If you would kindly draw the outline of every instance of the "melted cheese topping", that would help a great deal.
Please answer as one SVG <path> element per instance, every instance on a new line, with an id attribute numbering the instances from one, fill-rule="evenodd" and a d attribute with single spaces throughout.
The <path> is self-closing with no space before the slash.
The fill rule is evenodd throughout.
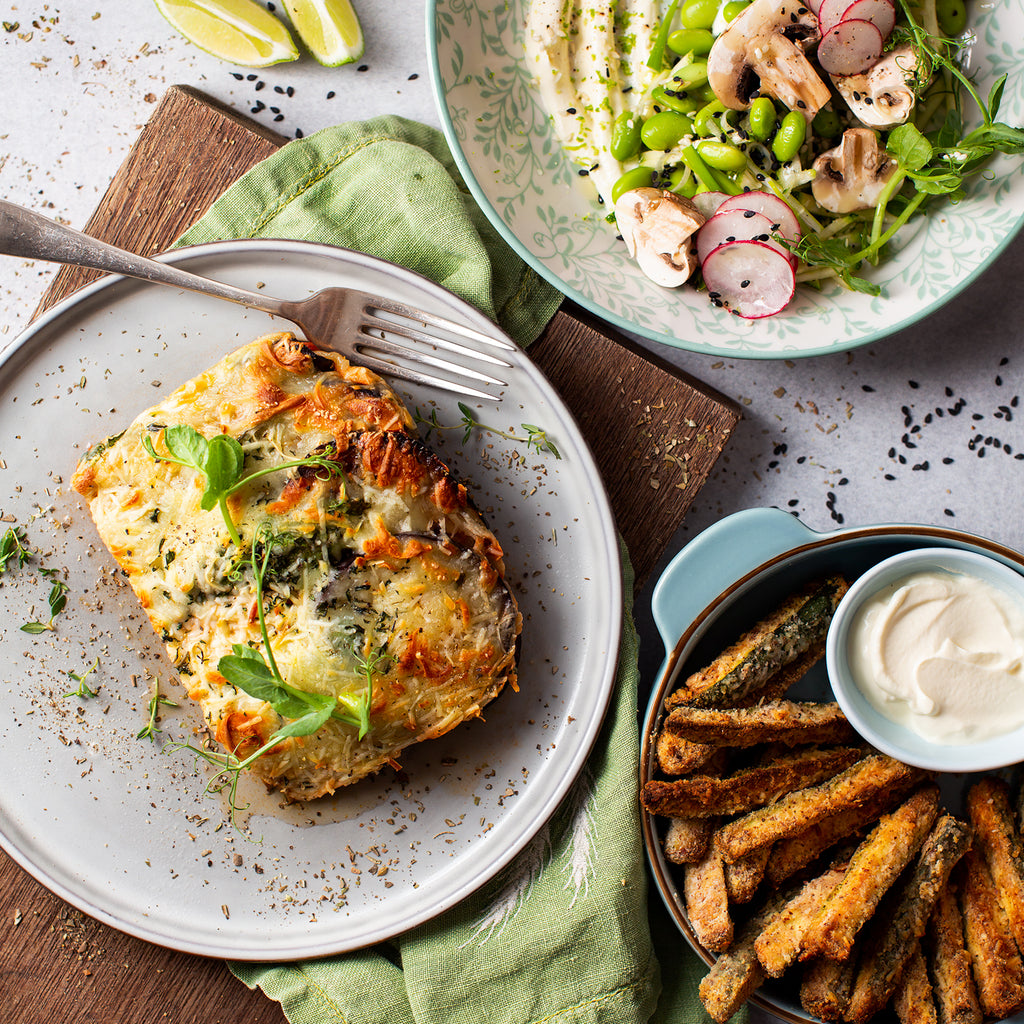
<path id="1" fill-rule="evenodd" d="M 264 613 L 274 658 L 288 684 L 303 691 L 338 696 L 371 694 L 371 731 L 360 741 L 355 727 L 332 718 L 314 735 L 284 740 L 253 766 L 264 779 L 293 797 L 315 797 L 376 771 L 412 742 L 442 734 L 479 711 L 515 676 L 514 647 L 521 620 L 503 581 L 502 549 L 437 457 L 407 433 L 412 421 L 387 384 L 332 353 L 314 353 L 286 334 L 266 337 L 234 353 L 143 414 L 121 435 L 87 454 L 75 474 L 74 485 L 87 499 L 100 535 L 127 576 L 217 741 L 242 756 L 259 748 L 283 723 L 271 706 L 231 686 L 216 668 L 236 643 L 262 650 L 255 585 L 246 550 L 260 523 L 269 523 L 275 539 L 264 583 Z M 143 441 L 163 452 L 163 429 L 184 422 L 208 437 L 225 431 L 238 439 L 245 453 L 244 475 L 334 446 L 338 470 L 289 469 L 265 475 L 229 497 L 229 508 L 244 548 L 235 549 L 219 507 L 202 510 L 203 474 L 153 457 Z M 369 680 L 362 663 L 377 651 L 387 652 Z"/>

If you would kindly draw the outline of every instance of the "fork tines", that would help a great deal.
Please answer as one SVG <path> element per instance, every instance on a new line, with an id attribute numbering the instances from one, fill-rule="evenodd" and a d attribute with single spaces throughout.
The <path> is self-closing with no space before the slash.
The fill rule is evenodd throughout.
<path id="1" fill-rule="evenodd" d="M 444 334 L 472 341 L 498 352 L 515 352 L 515 344 L 424 311 L 409 312 L 408 308 L 381 298 L 367 296 L 362 312 L 359 336 L 356 345 L 360 360 L 377 371 L 403 377 L 415 382 L 490 401 L 500 401 L 502 396 L 486 389 L 505 388 L 508 382 L 492 374 L 514 365 L 498 355 L 462 344 Z M 443 372 L 445 376 L 409 368 L 409 361 Z M 459 356 L 459 363 L 436 353 L 439 349 Z M 465 364 L 464 359 L 484 364 L 480 369 Z"/>

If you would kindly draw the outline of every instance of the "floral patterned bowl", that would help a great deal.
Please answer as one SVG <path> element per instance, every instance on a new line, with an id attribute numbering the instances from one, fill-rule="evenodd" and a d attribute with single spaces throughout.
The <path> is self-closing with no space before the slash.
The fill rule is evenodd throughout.
<path id="1" fill-rule="evenodd" d="M 498 231 L 531 266 L 572 299 L 612 324 L 665 344 L 697 352 L 751 358 L 794 358 L 842 351 L 885 337 L 935 311 L 970 283 L 1006 247 L 1024 222 L 1024 161 L 1000 156 L 992 162 L 989 174 L 972 179 L 965 199 L 956 204 L 935 202 L 930 214 L 911 222 L 900 234 L 893 256 L 867 274 L 883 290 L 878 298 L 835 287 L 820 291 L 804 287 L 783 314 L 748 322 L 712 306 L 705 295 L 690 289 L 666 290 L 650 282 L 630 259 L 553 134 L 523 59 L 523 30 L 528 0 L 434 0 L 428 5 L 427 24 L 433 86 L 448 141 L 469 188 Z M 971 66 L 983 98 L 1001 73 L 1009 74 L 998 118 L 1015 126 L 1024 123 L 1024 2 L 1010 1 L 973 6 Z"/>

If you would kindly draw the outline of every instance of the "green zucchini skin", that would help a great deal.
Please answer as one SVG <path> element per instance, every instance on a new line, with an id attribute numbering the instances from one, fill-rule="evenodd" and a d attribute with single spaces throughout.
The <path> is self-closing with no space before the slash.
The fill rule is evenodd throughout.
<path id="1" fill-rule="evenodd" d="M 748 648 L 735 660 L 736 652 L 733 648 L 723 656 L 725 672 L 692 695 L 684 695 L 676 701 L 697 708 L 711 708 L 733 705 L 764 686 L 776 672 L 825 638 L 833 613 L 849 586 L 842 577 L 832 576 L 813 585 L 785 603 L 775 615 L 759 624 L 738 642 Z"/>

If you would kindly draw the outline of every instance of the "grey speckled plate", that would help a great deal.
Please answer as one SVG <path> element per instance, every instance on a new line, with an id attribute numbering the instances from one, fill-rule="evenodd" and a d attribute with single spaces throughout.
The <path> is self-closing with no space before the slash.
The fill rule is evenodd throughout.
<path id="1" fill-rule="evenodd" d="M 25 620 L 46 619 L 49 584 L 32 563 L 0 582 L 0 656 L 4 712 L 0 723 L 0 843 L 50 890 L 108 924 L 149 941 L 201 955 L 253 960 L 297 959 L 351 950 L 395 935 L 454 905 L 506 866 L 546 822 L 584 763 L 606 711 L 616 665 L 622 603 L 618 540 L 594 463 L 568 411 L 525 355 L 516 356 L 507 398 L 484 420 L 506 431 L 528 421 L 547 429 L 563 458 L 533 453 L 492 434 L 477 433 L 463 446 L 461 429 L 432 434 L 430 441 L 463 479 L 506 549 L 509 578 L 524 614 L 519 693 L 507 689 L 480 720 L 406 753 L 400 775 L 390 771 L 324 800 L 288 807 L 250 787 L 249 837 L 230 828 L 222 799 L 202 794 L 209 775 L 188 756 L 139 738 L 153 686 L 182 701 L 176 675 L 68 481 L 86 445 L 120 429 L 170 390 L 253 337 L 288 325 L 223 302 L 115 277 L 91 286 L 53 309 L 12 344 L 0 362 L 0 471 L 5 479 L 3 521 L 22 524 L 43 565 L 66 571 L 71 597 L 54 630 L 33 637 L 18 628 Z M 450 293 L 410 272 L 346 250 L 298 242 L 242 241 L 202 246 L 173 254 L 173 261 L 208 276 L 290 298 L 333 284 L 358 287 L 493 330 L 483 316 Z M 435 410 L 440 425 L 456 426 L 461 418 L 454 398 L 399 387 L 413 409 Z M 182 706 L 163 712 L 163 742 L 190 739 L 199 719 L 196 709 Z M 94 700 L 62 696 L 78 685 L 68 677 L 96 660 Z"/>

